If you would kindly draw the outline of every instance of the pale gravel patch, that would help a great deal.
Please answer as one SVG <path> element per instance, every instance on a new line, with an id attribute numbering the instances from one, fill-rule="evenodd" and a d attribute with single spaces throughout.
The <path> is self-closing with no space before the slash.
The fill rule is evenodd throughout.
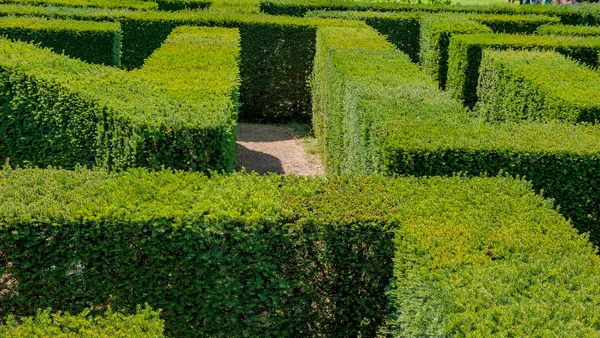
<path id="1" fill-rule="evenodd" d="M 256 172 L 260 174 L 272 173 L 285 174 L 294 174 L 298 176 L 311 176 L 322 175 L 324 171 L 320 158 L 317 154 L 307 154 L 303 140 L 297 137 L 293 129 L 287 126 L 272 125 L 250 124 L 238 123 L 237 162 L 238 166 L 244 168 L 250 172 Z"/>

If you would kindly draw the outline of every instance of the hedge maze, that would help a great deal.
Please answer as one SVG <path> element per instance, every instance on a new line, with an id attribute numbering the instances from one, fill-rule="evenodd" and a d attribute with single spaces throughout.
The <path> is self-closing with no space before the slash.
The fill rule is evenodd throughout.
<path id="1" fill-rule="evenodd" d="M 7 163 L 0 172 L 0 323 L 0 334 L 17 337 L 27 332 L 80 333 L 131 336 L 165 336 L 198 337 L 407 337 L 432 335 L 469 336 L 600 336 L 600 258 L 596 250 L 600 239 L 600 72 L 600 6 L 507 6 L 483 7 L 416 5 L 325 0 L 127 0 L 0 0 L 0 157 Z M 234 172 L 237 121 L 286 123 L 311 120 L 328 175 L 312 179 Z M 64 314 L 50 318 L 48 307 Z"/>

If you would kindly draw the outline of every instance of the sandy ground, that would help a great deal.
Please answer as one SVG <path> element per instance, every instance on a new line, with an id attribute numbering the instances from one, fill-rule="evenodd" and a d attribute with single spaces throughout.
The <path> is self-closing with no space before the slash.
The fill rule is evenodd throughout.
<path id="1" fill-rule="evenodd" d="M 324 173 L 322 164 L 318 155 L 307 153 L 305 149 L 303 139 L 296 137 L 293 129 L 289 127 L 284 126 L 253 124 L 244 124 L 242 123 L 238 125 L 238 138 L 237 147 L 238 151 L 237 162 L 238 166 L 244 168 L 248 171 L 263 174 L 271 172 L 281 174 L 294 174 L 300 176 L 312 176 L 319 175 Z"/>

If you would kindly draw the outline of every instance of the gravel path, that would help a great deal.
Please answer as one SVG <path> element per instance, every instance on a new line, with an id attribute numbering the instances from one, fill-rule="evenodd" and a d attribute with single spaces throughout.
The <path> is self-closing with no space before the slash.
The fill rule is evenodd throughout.
<path id="1" fill-rule="evenodd" d="M 280 174 L 294 174 L 300 176 L 312 176 L 319 175 L 324 173 L 322 164 L 318 155 L 307 153 L 305 149 L 303 139 L 297 137 L 293 129 L 287 126 L 266 125 L 256 124 L 246 124 L 242 123 L 238 125 L 237 160 L 238 166 L 245 168 L 250 172 L 255 172 L 262 174 L 272 172 Z"/>

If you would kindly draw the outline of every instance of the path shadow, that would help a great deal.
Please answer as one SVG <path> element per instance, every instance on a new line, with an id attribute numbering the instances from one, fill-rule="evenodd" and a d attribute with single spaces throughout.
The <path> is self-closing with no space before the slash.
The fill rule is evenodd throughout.
<path id="1" fill-rule="evenodd" d="M 237 166 L 245 168 L 249 172 L 255 172 L 259 174 L 275 173 L 280 174 L 284 174 L 284 172 L 281 161 L 276 157 L 269 154 L 248 149 L 242 145 L 237 144 Z"/>

